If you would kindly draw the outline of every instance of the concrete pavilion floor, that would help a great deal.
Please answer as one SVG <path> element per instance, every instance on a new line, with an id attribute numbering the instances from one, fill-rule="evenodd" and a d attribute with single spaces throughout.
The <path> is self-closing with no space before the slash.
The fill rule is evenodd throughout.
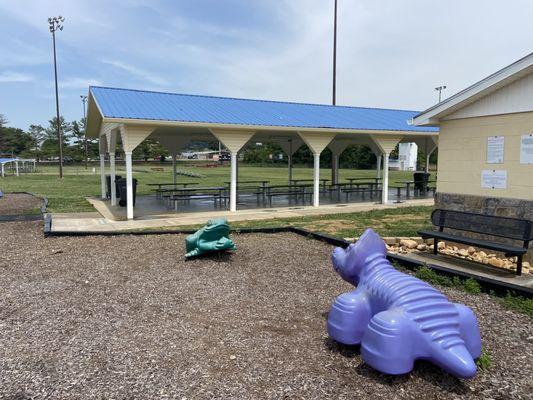
<path id="1" fill-rule="evenodd" d="M 424 205 L 429 206 L 434 204 L 433 198 L 414 199 L 399 203 L 392 203 L 386 204 L 376 203 L 377 199 L 365 202 L 333 204 L 323 204 L 318 208 L 307 205 L 286 206 L 267 208 L 243 208 L 241 204 L 236 212 L 232 213 L 224 209 L 214 209 L 212 204 L 208 212 L 205 208 L 183 212 L 170 211 L 165 205 L 155 200 L 154 196 L 138 196 L 134 211 L 136 217 L 132 220 L 126 220 L 125 207 L 110 206 L 110 202 L 95 198 L 87 198 L 98 212 L 88 213 L 52 213 L 52 232 L 115 232 L 139 229 L 156 229 L 162 227 L 175 227 L 202 224 L 206 223 L 208 219 L 219 217 L 226 217 L 229 222 L 263 220 L 277 218 L 286 218 L 344 213 L 399 207 L 416 206 Z"/>

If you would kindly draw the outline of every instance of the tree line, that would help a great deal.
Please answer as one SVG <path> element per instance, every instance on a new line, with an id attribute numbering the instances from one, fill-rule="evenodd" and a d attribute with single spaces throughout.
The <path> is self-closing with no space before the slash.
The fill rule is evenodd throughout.
<path id="1" fill-rule="evenodd" d="M 8 121 L 5 115 L 0 114 L 0 153 L 4 156 L 10 155 L 25 158 L 33 158 L 39 161 L 48 160 L 58 160 L 59 150 L 57 132 L 58 121 L 56 116 L 49 120 L 47 125 L 33 124 L 26 130 L 8 126 Z M 80 162 L 85 160 L 85 130 L 86 122 L 84 118 L 70 122 L 66 121 L 61 115 L 59 120 L 63 149 L 64 161 Z M 146 159 L 160 157 L 165 158 L 169 154 L 158 142 L 152 139 L 147 139 L 135 149 L 133 157 L 137 159 Z M 99 156 L 99 144 L 98 139 L 87 137 L 87 152 L 89 160 L 96 160 Z M 123 152 L 120 141 L 117 144 L 116 154 L 120 157 Z"/>

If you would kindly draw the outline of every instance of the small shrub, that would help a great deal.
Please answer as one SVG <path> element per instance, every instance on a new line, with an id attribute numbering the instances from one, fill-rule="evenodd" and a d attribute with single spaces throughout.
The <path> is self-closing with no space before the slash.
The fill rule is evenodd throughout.
<path id="1" fill-rule="evenodd" d="M 502 300 L 504 306 L 510 309 L 522 312 L 533 318 L 533 299 L 529 299 L 519 296 L 515 295 L 512 293 L 508 292 L 506 296 Z"/>
<path id="2" fill-rule="evenodd" d="M 492 366 L 492 362 L 491 357 L 489 353 L 485 351 L 482 351 L 482 353 L 480 357 L 476 360 L 477 367 L 483 370 L 489 370 Z"/>
<path id="3" fill-rule="evenodd" d="M 449 287 L 453 286 L 453 280 L 445 276 L 439 274 L 428 267 L 424 266 L 416 270 L 415 276 L 420 279 L 425 281 L 431 284 L 435 284 L 443 286 Z"/>
<path id="4" fill-rule="evenodd" d="M 462 284 L 463 287 L 466 292 L 473 294 L 480 294 L 481 292 L 481 287 L 478 282 L 471 278 L 467 278 Z"/>

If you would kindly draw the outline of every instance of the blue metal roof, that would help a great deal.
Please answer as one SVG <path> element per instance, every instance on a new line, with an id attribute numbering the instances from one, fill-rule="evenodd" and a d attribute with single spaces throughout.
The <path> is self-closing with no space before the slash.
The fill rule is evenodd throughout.
<path id="1" fill-rule="evenodd" d="M 207 123 L 240 125 L 343 129 L 360 130 L 378 130 L 419 132 L 438 131 L 438 128 L 412 126 L 407 123 L 419 112 L 415 111 L 324 105 L 269 101 L 168 93 L 92 86 L 90 91 L 105 118 L 114 118 L 173 121 L 197 123 Z"/>
<path id="2" fill-rule="evenodd" d="M 0 164 L 6 164 L 4 163 L 14 162 L 20 159 L 18 158 L 0 158 Z"/>

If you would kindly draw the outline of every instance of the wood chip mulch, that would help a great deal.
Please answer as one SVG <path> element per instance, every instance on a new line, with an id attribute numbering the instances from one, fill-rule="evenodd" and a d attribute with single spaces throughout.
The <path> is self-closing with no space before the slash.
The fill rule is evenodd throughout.
<path id="1" fill-rule="evenodd" d="M 472 381 L 461 381 L 426 363 L 417 363 L 412 373 L 398 377 L 384 376 L 362 362 L 358 349 L 339 346 L 328 339 L 325 329 L 325 319 L 334 296 L 351 288 L 339 278 L 330 265 L 331 246 L 290 233 L 233 235 L 239 250 L 234 254 L 184 261 L 184 237 L 179 235 L 115 236 L 43 238 L 41 222 L 9 222 L 1 225 L 0 236 L 0 399 L 167 399 L 276 399 L 283 398 L 306 399 L 531 399 L 533 368 L 533 324 L 529 317 L 503 308 L 496 299 L 488 295 L 472 295 L 453 289 L 444 290 L 451 300 L 468 304 L 477 313 L 485 348 L 492 357 L 492 369 L 481 370 Z"/>

